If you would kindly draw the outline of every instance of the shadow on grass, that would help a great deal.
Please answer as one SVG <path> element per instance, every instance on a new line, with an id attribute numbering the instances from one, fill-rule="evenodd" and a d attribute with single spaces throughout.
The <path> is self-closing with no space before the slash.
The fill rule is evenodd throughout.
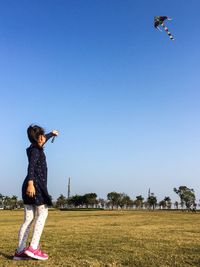
<path id="1" fill-rule="evenodd" d="M 2 256 L 6 259 L 11 260 L 13 260 L 13 255 L 9 255 L 1 251 L 0 252 L 0 256 Z"/>

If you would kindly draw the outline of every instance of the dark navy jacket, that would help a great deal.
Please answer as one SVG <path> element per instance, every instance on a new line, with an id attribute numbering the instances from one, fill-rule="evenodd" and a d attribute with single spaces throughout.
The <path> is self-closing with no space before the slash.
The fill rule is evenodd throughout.
<path id="1" fill-rule="evenodd" d="M 40 205 L 46 204 L 50 206 L 52 205 L 52 202 L 50 197 L 48 193 L 47 184 L 47 168 L 46 157 L 43 148 L 38 146 L 30 145 L 27 149 L 28 162 L 28 166 L 27 175 L 22 186 L 22 196 L 24 204 L 35 205 L 39 206 Z M 26 193 L 27 188 L 29 180 L 33 180 L 34 185 L 36 192 L 35 196 L 33 197 L 29 197 Z M 54 136 L 53 132 L 45 135 L 46 139 L 46 142 L 52 137 Z"/>

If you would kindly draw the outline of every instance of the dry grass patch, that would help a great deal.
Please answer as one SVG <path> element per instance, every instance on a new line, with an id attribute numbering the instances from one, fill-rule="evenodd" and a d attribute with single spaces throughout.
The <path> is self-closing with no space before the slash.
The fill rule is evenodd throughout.
<path id="1" fill-rule="evenodd" d="M 110 266 L 151 267 L 179 267 L 200 266 L 200 214 L 196 214 L 180 212 L 163 212 L 157 211 L 153 212 L 141 211 L 61 211 L 50 211 L 41 242 L 43 249 L 49 253 L 50 259 L 45 262 L 34 261 L 24 262 L 15 262 L 11 260 L 11 256 L 16 246 L 17 240 L 17 233 L 23 218 L 23 211 L 0 211 L 0 227 L 1 231 L 0 240 L 0 267 L 25 266 L 52 266 L 80 267 L 84 266 L 93 267 Z"/>

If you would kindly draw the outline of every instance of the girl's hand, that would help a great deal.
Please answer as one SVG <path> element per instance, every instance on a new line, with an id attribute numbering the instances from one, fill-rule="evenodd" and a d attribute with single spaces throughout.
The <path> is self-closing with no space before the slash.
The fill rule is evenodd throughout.
<path id="1" fill-rule="evenodd" d="M 52 133 L 57 136 L 58 136 L 59 132 L 58 130 L 53 130 Z"/>
<path id="2" fill-rule="evenodd" d="M 29 181 L 28 184 L 27 191 L 26 189 L 26 194 L 30 197 L 34 197 L 35 195 L 35 188 L 33 184 L 33 181 Z"/>

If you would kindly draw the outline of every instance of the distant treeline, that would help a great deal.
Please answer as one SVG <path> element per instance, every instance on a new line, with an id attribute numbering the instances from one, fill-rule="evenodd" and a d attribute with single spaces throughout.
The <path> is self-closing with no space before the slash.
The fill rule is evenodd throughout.
<path id="1" fill-rule="evenodd" d="M 174 187 L 173 191 L 180 197 L 180 202 L 177 201 L 173 204 L 169 196 L 165 196 L 162 201 L 158 201 L 154 193 L 149 193 L 146 200 L 142 195 L 138 195 L 135 199 L 131 199 L 126 193 L 111 192 L 107 194 L 107 199 L 98 198 L 97 193 L 89 193 L 82 195 L 75 195 L 68 198 L 61 194 L 56 201 L 53 201 L 53 206 L 60 209 L 67 208 L 92 208 L 115 209 L 162 209 L 179 209 L 196 210 L 197 204 L 194 190 L 189 188 L 185 186 L 180 186 L 178 189 Z M 16 196 L 11 197 L 0 194 L 0 209 L 15 209 L 23 207 L 23 201 Z"/>

